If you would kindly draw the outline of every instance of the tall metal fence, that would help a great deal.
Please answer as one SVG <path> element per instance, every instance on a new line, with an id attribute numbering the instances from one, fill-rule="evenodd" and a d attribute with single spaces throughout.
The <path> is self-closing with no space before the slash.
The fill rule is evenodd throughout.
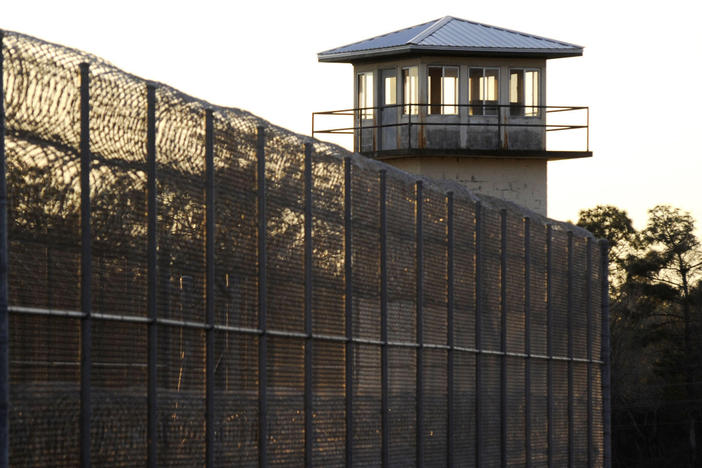
<path id="1" fill-rule="evenodd" d="M 0 200 L 2 231 L 0 247 L 0 466 L 452 466 L 605 466 L 609 464 L 607 296 L 607 248 L 574 226 L 551 221 L 453 185 L 421 180 L 339 148 L 293 134 L 239 110 L 212 106 L 167 87 L 128 75 L 94 56 L 6 31 L 2 38 L 2 87 Z"/>

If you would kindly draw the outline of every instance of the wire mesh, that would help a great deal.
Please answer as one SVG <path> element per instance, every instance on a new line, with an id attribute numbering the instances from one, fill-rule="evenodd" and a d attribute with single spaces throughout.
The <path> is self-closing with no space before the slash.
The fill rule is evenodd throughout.
<path id="1" fill-rule="evenodd" d="M 10 329 L 10 460 L 14 466 L 76 466 L 85 450 L 94 464 L 104 466 L 201 466 L 212 448 L 213 464 L 229 466 L 345 466 L 350 445 L 355 466 L 380 466 L 387 450 L 387 466 L 468 466 L 523 465 L 529 452 L 531 466 L 562 466 L 571 457 L 577 467 L 604 463 L 603 370 L 600 251 L 586 248 L 591 235 L 573 226 L 550 221 L 507 202 L 473 194 L 453 183 L 424 180 L 419 202 L 416 178 L 383 164 L 274 126 L 242 110 L 212 106 L 168 87 L 134 77 L 93 56 L 16 33 L 5 33 L 2 45 L 8 206 Z M 80 234 L 81 62 L 90 65 L 90 252 L 82 248 Z M 206 110 L 213 112 L 214 172 L 214 257 L 207 258 Z M 311 271 L 305 272 L 305 143 L 311 144 Z M 90 381 L 81 385 L 81 322 L 91 327 Z M 81 259 L 90 260 L 91 320 L 81 308 Z M 156 251 L 149 252 L 148 196 L 156 196 Z M 453 338 L 449 336 L 449 236 L 453 235 Z M 147 84 L 156 88 L 156 119 L 152 128 L 147 117 Z M 380 171 L 386 171 L 386 238 L 382 237 Z M 89 438 L 81 444 L 80 403 L 91 411 Z M 264 181 L 257 176 L 257 129 L 263 132 Z M 155 134 L 156 167 L 153 173 L 147 163 L 147 134 Z M 387 290 L 381 291 L 381 245 L 387 246 Z M 387 340 L 382 333 L 381 302 L 387 293 Z M 453 192 L 453 233 L 449 233 L 447 194 Z M 344 222 L 346 189 L 351 199 L 351 224 Z M 551 263 L 547 262 L 547 223 L 552 224 Z M 453 395 L 454 428 L 448 428 L 449 392 Z M 344 158 L 351 158 L 350 186 L 345 186 Z M 149 316 L 148 297 L 156 297 L 156 318 Z M 306 322 L 306 291 L 310 291 L 311 323 Z M 208 323 L 207 301 L 214 301 L 214 320 Z M 453 388 L 449 388 L 449 355 L 453 356 Z M 347 444 L 347 421 L 352 421 L 352 444 Z M 157 459 L 148 458 L 150 444 L 156 444 Z M 149 191 L 150 176 L 156 179 L 156 193 Z M 87 384 L 91 400 L 80 402 Z M 525 238 L 526 215 L 530 218 L 529 239 Z M 155 267 L 149 267 L 149 253 L 155 253 Z M 351 264 L 345 264 L 349 239 Z M 153 410 L 158 424 L 148 425 Z M 554 369 L 550 386 L 547 367 Z M 574 234 L 570 253 L 568 231 Z"/>

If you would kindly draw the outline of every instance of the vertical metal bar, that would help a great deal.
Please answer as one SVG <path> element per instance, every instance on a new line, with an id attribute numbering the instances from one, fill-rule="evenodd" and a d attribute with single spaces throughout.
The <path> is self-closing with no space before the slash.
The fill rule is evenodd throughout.
<path id="1" fill-rule="evenodd" d="M 588 467 L 593 468 L 594 464 L 593 441 L 593 408 L 592 367 L 593 365 L 592 360 L 593 356 L 592 341 L 593 337 L 592 330 L 593 322 L 592 317 L 593 313 L 592 292 L 592 277 L 593 273 L 592 262 L 592 246 L 593 238 L 587 238 L 586 251 L 587 258 L 586 263 L 586 311 L 587 329 L 586 333 L 587 353 L 587 358 L 588 362 L 587 367 L 587 447 L 588 451 L 587 455 Z"/>
<path id="2" fill-rule="evenodd" d="M 362 151 L 363 131 L 363 126 L 364 110 L 360 110 L 359 113 L 359 132 L 358 147 L 357 151 L 360 152 Z"/>
<path id="3" fill-rule="evenodd" d="M 389 455 L 390 430 L 389 407 L 389 398 L 388 351 L 388 304 L 387 263 L 387 211 L 386 200 L 387 196 L 386 179 L 386 170 L 380 170 L 380 273 L 381 317 L 381 393 L 382 455 L 382 467 L 388 467 L 390 462 Z"/>
<path id="4" fill-rule="evenodd" d="M 91 307 L 92 303 L 91 286 L 91 267 L 92 259 L 90 219 L 91 212 L 90 201 L 90 136 L 89 113 L 90 109 L 89 78 L 89 63 L 80 63 L 81 82 L 80 95 L 80 119 L 81 123 L 80 144 L 80 163 L 81 171 L 80 175 L 81 193 L 81 310 L 85 314 L 81 321 L 81 392 L 80 415 L 80 458 L 82 467 L 87 468 L 91 466 L 90 450 L 90 428 L 92 412 L 91 402 L 92 330 Z"/>
<path id="5" fill-rule="evenodd" d="M 483 467 L 482 455 L 483 435 L 481 428 L 482 416 L 482 396 L 481 392 L 482 384 L 482 324 L 483 302 L 482 297 L 483 293 L 482 262 L 482 207 L 481 202 L 476 202 L 475 207 L 475 319 L 475 344 L 478 351 L 475 357 L 476 361 L 475 396 L 476 446 L 476 467 Z"/>
<path id="6" fill-rule="evenodd" d="M 610 332 L 609 327 L 608 260 L 608 244 L 606 240 L 600 240 L 600 260 L 602 320 L 601 325 L 602 334 L 601 345 L 601 359 L 604 363 L 602 373 L 603 422 L 604 436 L 603 446 L 604 452 L 604 468 L 611 468 L 612 462 L 611 429 L 611 399 L 610 392 L 611 388 L 610 359 Z"/>
<path id="7" fill-rule="evenodd" d="M 573 282 L 573 235 L 572 231 L 568 231 L 567 236 L 567 349 L 569 360 L 567 364 L 567 369 L 568 389 L 567 393 L 568 403 L 568 463 L 570 468 L 574 466 L 575 445 L 574 432 L 574 394 L 573 390 L 574 372 L 572 358 L 574 357 L 573 348 Z"/>
<path id="8" fill-rule="evenodd" d="M 345 300 L 346 344 L 346 373 L 345 377 L 346 399 L 346 467 L 353 467 L 353 433 L 354 429 L 353 400 L 353 337 L 353 323 L 352 296 L 353 292 L 352 273 L 352 241 L 351 182 L 352 161 L 350 157 L 344 157 L 344 209 L 345 261 Z"/>
<path id="9" fill-rule="evenodd" d="M 312 422 L 313 412 L 313 381 L 312 368 L 313 364 L 312 315 L 312 189 L 312 143 L 306 143 L 304 150 L 304 240 L 305 301 L 304 305 L 305 327 L 305 417 L 305 467 L 312 467 L 313 439 L 313 426 Z"/>
<path id="10" fill-rule="evenodd" d="M 525 324 L 525 349 L 527 356 L 526 360 L 525 377 L 526 396 L 525 403 L 525 436 L 526 458 L 526 467 L 531 468 L 532 464 L 531 429 L 532 406 L 531 405 L 531 318 L 531 234 L 530 217 L 524 217 L 524 302 Z"/>
<path id="11" fill-rule="evenodd" d="M 206 337 L 206 467 L 214 467 L 214 433 L 215 419 L 214 410 L 215 366 L 215 334 L 214 330 L 215 314 L 215 261 L 214 257 L 215 235 L 215 189 L 214 166 L 214 142 L 213 113 L 212 109 L 205 109 L 205 151 L 206 173 L 206 320 L 207 324 Z"/>
<path id="12" fill-rule="evenodd" d="M 6 166 L 5 145 L 4 79 L 4 31 L 0 29 L 0 468 L 7 468 L 9 464 L 9 353 L 8 280 L 8 235 Z"/>
<path id="13" fill-rule="evenodd" d="M 258 292 L 259 310 L 258 325 L 261 332 L 259 340 L 259 429 L 258 439 L 259 449 L 259 467 L 264 468 L 268 466 L 267 454 L 268 438 L 267 399 L 267 343 L 268 339 L 267 328 L 267 309 L 266 298 L 267 294 L 266 271 L 267 260 L 266 243 L 266 210 L 265 143 L 265 126 L 261 125 L 257 127 L 257 173 L 258 221 Z"/>
<path id="14" fill-rule="evenodd" d="M 455 407 L 454 395 L 455 389 L 454 372 L 455 368 L 454 353 L 455 342 L 454 337 L 454 227 L 454 204 L 453 192 L 447 192 L 447 199 L 447 305 L 447 339 L 448 343 L 447 370 L 447 403 L 448 409 L 447 436 L 447 464 L 449 468 L 454 467 L 454 453 L 455 419 L 454 415 Z"/>
<path id="15" fill-rule="evenodd" d="M 423 231 L 422 208 L 423 204 L 422 185 L 422 181 L 417 181 L 416 184 L 416 325 L 417 329 L 416 370 L 416 466 L 421 468 L 424 464 L 424 402 L 423 367 L 424 350 L 423 343 L 423 265 L 424 258 L 423 251 Z"/>
<path id="16" fill-rule="evenodd" d="M 553 324 L 552 312 L 553 304 L 552 287 L 553 287 L 552 264 L 552 224 L 547 225 L 547 269 L 546 273 L 547 281 L 547 354 L 548 358 L 547 367 L 547 435 L 548 457 L 548 464 L 549 468 L 554 467 L 553 460 L 554 456 L 553 445 L 554 434 L 553 415 L 553 357 L 552 346 Z"/>
<path id="17" fill-rule="evenodd" d="M 498 124 L 497 125 L 497 148 L 498 150 L 502 149 L 502 108 L 498 106 L 497 109 Z"/>
<path id="18" fill-rule="evenodd" d="M 590 120 L 589 111 L 589 107 L 586 108 L 587 118 L 587 122 L 586 141 L 586 151 L 589 151 L 589 126 Z"/>
<path id="19" fill-rule="evenodd" d="M 410 111 L 408 114 L 408 149 L 412 148 L 411 142 L 411 138 L 412 118 L 412 106 L 410 106 Z"/>
<path id="20" fill-rule="evenodd" d="M 157 302 L 157 211 L 156 160 L 156 117 L 155 113 L 156 99 L 156 86 L 148 82 L 147 87 L 147 183 L 148 211 L 147 215 L 148 247 L 148 291 L 147 304 L 149 321 L 148 328 L 148 393 L 147 404 L 148 408 L 147 427 L 147 465 L 151 468 L 155 468 L 158 464 L 158 399 L 157 394 L 158 326 L 156 322 L 158 317 Z"/>
<path id="21" fill-rule="evenodd" d="M 501 467 L 507 467 L 507 358 L 506 354 L 507 348 L 507 306 L 506 302 L 507 294 L 507 209 L 500 209 L 501 227 L 500 269 L 500 308 L 501 322 L 500 349 L 502 353 L 501 360 L 500 389 L 500 402 L 501 452 Z"/>

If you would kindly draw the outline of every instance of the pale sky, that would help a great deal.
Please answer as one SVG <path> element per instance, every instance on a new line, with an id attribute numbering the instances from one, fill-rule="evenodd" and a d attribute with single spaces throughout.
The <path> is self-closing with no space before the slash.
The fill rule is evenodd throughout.
<path id="1" fill-rule="evenodd" d="M 212 0 L 166 1 L 60 1 L 0 0 L 0 28 L 16 31 L 94 53 L 130 73 L 166 84 L 214 104 L 242 108 L 298 133 L 310 134 L 311 112 L 353 107 L 351 64 L 318 64 L 317 52 L 449 15 L 586 46 L 583 57 L 548 60 L 547 105 L 590 106 L 590 145 L 594 158 L 549 163 L 549 217 L 562 220 L 575 220 L 579 209 L 610 203 L 627 211 L 639 229 L 645 225 L 647 209 L 663 202 L 692 212 L 698 224 L 702 223 L 702 87 L 698 81 L 702 76 L 702 15 L 699 0 L 640 1 L 592 0 L 588 2 L 527 0 L 457 1 L 354 1 L 220 2 Z"/>

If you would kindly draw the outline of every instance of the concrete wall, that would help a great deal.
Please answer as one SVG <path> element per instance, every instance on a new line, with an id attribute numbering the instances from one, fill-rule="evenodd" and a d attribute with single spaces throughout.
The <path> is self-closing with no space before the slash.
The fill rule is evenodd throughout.
<path id="1" fill-rule="evenodd" d="M 456 180 L 469 189 L 476 192 L 507 200 L 528 208 L 542 215 L 547 216 L 547 161 L 542 159 L 480 158 L 458 157 L 413 157 L 387 160 L 386 162 L 408 172 L 438 179 Z"/>

